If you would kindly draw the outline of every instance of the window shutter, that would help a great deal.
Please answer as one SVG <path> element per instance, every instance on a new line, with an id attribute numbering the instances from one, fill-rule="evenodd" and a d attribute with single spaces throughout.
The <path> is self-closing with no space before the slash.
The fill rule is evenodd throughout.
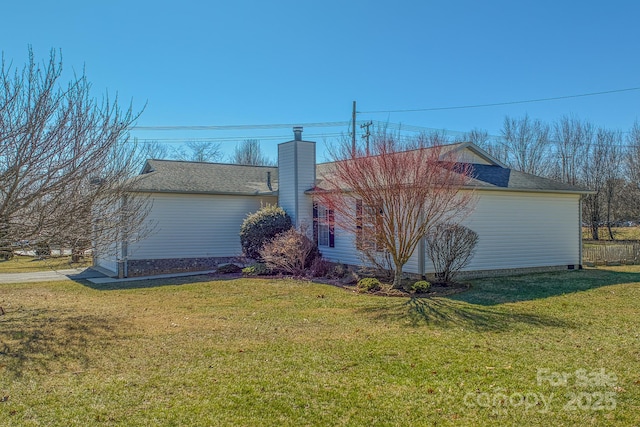
<path id="1" fill-rule="evenodd" d="M 334 210 L 332 209 L 328 209 L 327 213 L 329 230 L 329 247 L 335 247 L 335 240 L 334 229 L 335 225 L 334 216 Z"/>
<path id="2" fill-rule="evenodd" d="M 313 240 L 317 246 L 318 243 L 318 206 L 317 202 L 313 202 Z"/>
<path id="3" fill-rule="evenodd" d="M 383 228 L 383 220 L 384 212 L 382 208 L 379 208 L 378 215 L 376 215 L 375 234 L 376 232 L 376 251 L 383 251 L 384 249 Z"/>
<path id="4" fill-rule="evenodd" d="M 356 202 L 356 246 L 358 249 L 362 249 L 363 241 L 363 211 L 362 200 L 357 199 Z"/>

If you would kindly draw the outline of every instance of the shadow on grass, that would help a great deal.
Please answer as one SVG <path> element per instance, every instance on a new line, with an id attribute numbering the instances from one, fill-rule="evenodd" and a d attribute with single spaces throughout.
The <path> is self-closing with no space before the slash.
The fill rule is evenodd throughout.
<path id="1" fill-rule="evenodd" d="M 204 282 L 237 280 L 243 276 L 234 274 L 222 275 L 216 275 L 202 274 L 198 275 L 169 278 L 142 280 L 124 280 L 101 284 L 93 283 L 87 280 L 71 278 L 81 284 L 92 289 L 105 291 L 114 290 L 141 289 L 168 286 L 184 285 Z"/>
<path id="2" fill-rule="evenodd" d="M 361 310 L 372 315 L 376 320 L 387 321 L 409 321 L 410 326 L 418 326 L 422 324 L 446 327 L 460 327 L 480 331 L 507 331 L 520 324 L 532 326 L 570 327 L 574 326 L 566 321 L 549 316 L 527 313 L 515 312 L 507 308 L 497 307 L 486 307 L 474 305 L 439 297 L 440 298 L 411 298 L 399 304 L 385 307 L 372 307 Z"/>
<path id="3" fill-rule="evenodd" d="M 78 315 L 74 310 L 22 309 L 16 312 L 8 313 L 0 320 L 0 364 L 6 371 L 2 374 L 12 378 L 18 378 L 29 372 L 52 373 L 77 372 L 89 367 L 92 355 L 104 351 L 121 335 L 122 320 L 92 315 Z"/>
<path id="4" fill-rule="evenodd" d="M 593 269 L 572 271 L 532 274 L 516 276 L 489 278 L 472 281 L 472 286 L 469 291 L 451 296 L 449 299 L 478 305 L 489 306 L 513 302 L 528 301 L 595 289 L 600 287 L 619 284 L 640 282 L 640 273 Z"/>

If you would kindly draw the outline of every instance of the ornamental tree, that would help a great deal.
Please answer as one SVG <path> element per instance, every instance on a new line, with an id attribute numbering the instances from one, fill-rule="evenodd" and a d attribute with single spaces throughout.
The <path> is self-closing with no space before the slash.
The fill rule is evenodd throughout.
<path id="1" fill-rule="evenodd" d="M 319 173 L 320 182 L 314 193 L 315 200 L 333 211 L 336 226 L 353 234 L 359 250 L 370 263 L 380 265 L 381 260 L 387 259 L 393 271 L 393 285 L 396 289 L 402 286 L 403 268 L 417 248 L 420 242 L 437 223 L 458 223 L 475 207 L 475 195 L 467 186 L 470 180 L 470 165 L 458 161 L 456 150 L 457 145 L 428 145 L 424 138 L 405 140 L 382 131 L 374 136 L 372 142 L 365 147 L 353 147 L 349 141 L 344 141 L 332 150 L 331 155 L 333 162 L 323 165 Z"/>

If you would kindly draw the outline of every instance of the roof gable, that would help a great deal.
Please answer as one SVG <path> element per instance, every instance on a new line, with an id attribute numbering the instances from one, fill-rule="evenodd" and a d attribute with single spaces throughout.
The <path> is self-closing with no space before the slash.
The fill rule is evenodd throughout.
<path id="1" fill-rule="evenodd" d="M 460 163 L 469 164 L 471 176 L 470 188 L 481 190 L 507 190 L 516 191 L 570 193 L 582 194 L 591 193 L 587 189 L 538 176 L 529 174 L 508 168 L 501 162 L 471 142 L 446 145 L 441 147 L 443 151 L 440 158 L 445 159 L 450 158 L 449 154 L 455 154 Z M 323 186 L 323 177 L 331 175 L 333 168 L 333 162 L 317 164 L 317 172 L 316 189 L 320 190 Z"/>
<path id="2" fill-rule="evenodd" d="M 454 144 L 444 147 L 452 147 L 445 153 L 455 153 L 461 162 L 476 164 L 483 164 L 499 166 L 504 168 L 508 167 L 507 166 L 484 150 L 470 142 L 465 142 L 463 143 Z"/>

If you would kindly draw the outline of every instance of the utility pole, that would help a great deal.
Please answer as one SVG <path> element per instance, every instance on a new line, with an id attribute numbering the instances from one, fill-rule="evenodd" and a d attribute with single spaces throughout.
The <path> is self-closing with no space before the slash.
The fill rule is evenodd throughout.
<path id="1" fill-rule="evenodd" d="M 356 101 L 353 101 L 352 118 L 352 157 L 354 157 L 355 159 L 356 153 Z"/>
<path id="2" fill-rule="evenodd" d="M 366 154 L 368 157 L 369 153 L 369 137 L 371 136 L 369 128 L 372 126 L 372 121 L 368 121 L 360 126 L 361 129 L 366 129 L 365 133 L 361 136 L 362 138 L 366 140 Z"/>

